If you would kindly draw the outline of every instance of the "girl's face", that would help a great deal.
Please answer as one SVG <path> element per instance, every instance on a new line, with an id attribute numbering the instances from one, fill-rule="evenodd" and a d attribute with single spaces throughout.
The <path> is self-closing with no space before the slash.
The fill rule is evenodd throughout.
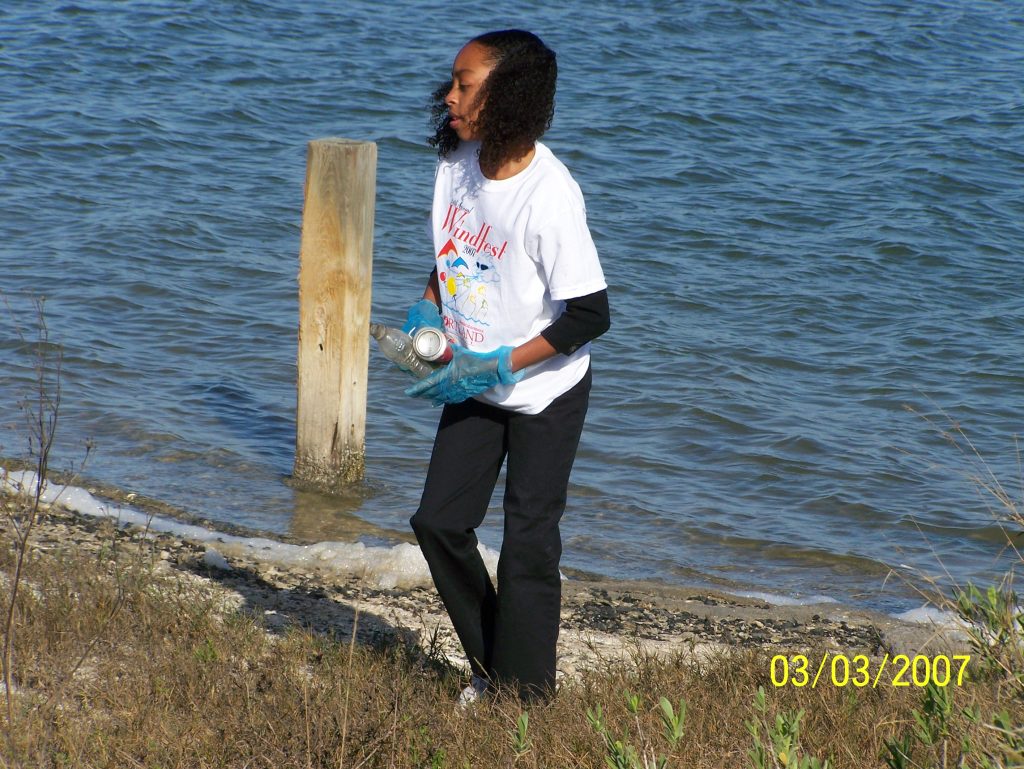
<path id="1" fill-rule="evenodd" d="M 452 71 L 452 85 L 444 100 L 448 108 L 450 117 L 449 124 L 461 141 L 468 141 L 481 138 L 478 133 L 476 123 L 483 104 L 477 103 L 480 90 L 495 65 L 490 50 L 479 43 L 471 41 L 462 48 L 455 60 Z"/>

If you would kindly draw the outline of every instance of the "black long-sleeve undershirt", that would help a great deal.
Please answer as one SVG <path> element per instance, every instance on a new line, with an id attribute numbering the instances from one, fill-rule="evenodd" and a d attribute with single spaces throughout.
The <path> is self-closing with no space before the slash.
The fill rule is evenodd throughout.
<path id="1" fill-rule="evenodd" d="M 564 312 L 541 332 L 541 336 L 561 354 L 570 355 L 583 345 L 605 333 L 610 327 L 610 312 L 606 289 L 587 295 L 566 300 Z"/>

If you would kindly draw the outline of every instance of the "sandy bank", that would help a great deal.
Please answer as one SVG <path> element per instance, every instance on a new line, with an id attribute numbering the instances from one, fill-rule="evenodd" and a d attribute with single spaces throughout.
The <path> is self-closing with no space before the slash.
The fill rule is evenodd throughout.
<path id="1" fill-rule="evenodd" d="M 890 616 L 849 608 L 835 603 L 783 606 L 706 590 L 640 582 L 573 580 L 563 583 L 562 629 L 559 644 L 559 674 L 564 676 L 629 655 L 638 649 L 658 655 L 688 648 L 698 655 L 733 646 L 792 650 L 812 648 L 871 654 L 929 652 L 960 645 L 933 625 L 900 621 Z M 355 625 L 358 640 L 375 643 L 410 643 L 461 664 L 460 647 L 433 587 L 377 588 L 357 573 L 343 574 L 269 563 L 229 549 L 211 553 L 206 544 L 173 534 L 148 532 L 157 570 L 176 574 L 218 595 L 226 605 L 260 616 L 271 633 L 293 626 L 348 639 Z M 42 549 L 71 547 L 91 553 L 110 546 L 113 539 L 123 543 L 140 542 L 139 527 L 117 527 L 107 520 L 81 515 L 56 505 L 46 510 L 33 534 L 33 546 Z M 2 521 L 5 539 L 10 541 L 9 521 Z"/>

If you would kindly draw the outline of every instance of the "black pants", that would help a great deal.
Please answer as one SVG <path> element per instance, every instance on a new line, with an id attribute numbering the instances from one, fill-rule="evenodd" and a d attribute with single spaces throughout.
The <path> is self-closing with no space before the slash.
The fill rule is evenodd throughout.
<path id="1" fill-rule="evenodd" d="M 568 482 L 588 406 L 591 378 L 589 369 L 583 379 L 537 415 L 515 413 L 472 400 L 443 408 L 420 507 L 410 521 L 439 592 L 475 674 L 499 684 L 515 684 L 523 697 L 546 696 L 554 692 L 561 595 L 559 564 L 561 549 L 559 522 L 565 506 Z M 495 590 L 477 549 L 476 528 L 482 523 L 501 468 L 507 456 L 504 531 Z"/>

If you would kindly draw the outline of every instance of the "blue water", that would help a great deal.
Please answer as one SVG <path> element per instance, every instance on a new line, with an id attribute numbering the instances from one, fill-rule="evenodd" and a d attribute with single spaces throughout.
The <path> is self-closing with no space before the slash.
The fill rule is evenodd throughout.
<path id="1" fill-rule="evenodd" d="M 77 466 L 93 441 L 84 475 L 219 520 L 312 539 L 347 536 L 384 541 L 403 537 L 417 503 L 438 412 L 401 394 L 402 376 L 371 354 L 366 483 L 335 499 L 287 487 L 294 451 L 298 256 L 306 142 L 328 135 L 375 141 L 379 152 L 373 288 L 374 317 L 397 323 L 420 292 L 433 255 L 423 236 L 433 170 L 425 103 L 466 37 L 489 29 L 525 25 L 559 53 L 557 116 L 546 141 L 571 169 L 584 191 L 613 306 L 613 328 L 595 347 L 595 390 L 563 524 L 564 567 L 608 576 L 707 584 L 800 597 L 825 594 L 853 604 L 896 610 L 917 603 L 912 586 L 886 575 L 903 564 L 946 581 L 994 580 L 1016 561 L 998 524 L 1008 511 L 970 477 L 990 473 L 1020 506 L 1023 495 L 1017 440 L 1024 423 L 1024 11 L 1017 3 L 772 1 L 594 2 L 566 11 L 540 1 L 440 10 L 429 3 L 197 2 L 122 2 L 37 3 L 24 0 L 0 9 L 0 453 L 22 458 L 29 450 L 18 402 L 33 392 L 34 299 L 44 295 L 47 333 L 64 350 L 56 467 Z M 480 538 L 500 543 L 500 496 Z"/>

